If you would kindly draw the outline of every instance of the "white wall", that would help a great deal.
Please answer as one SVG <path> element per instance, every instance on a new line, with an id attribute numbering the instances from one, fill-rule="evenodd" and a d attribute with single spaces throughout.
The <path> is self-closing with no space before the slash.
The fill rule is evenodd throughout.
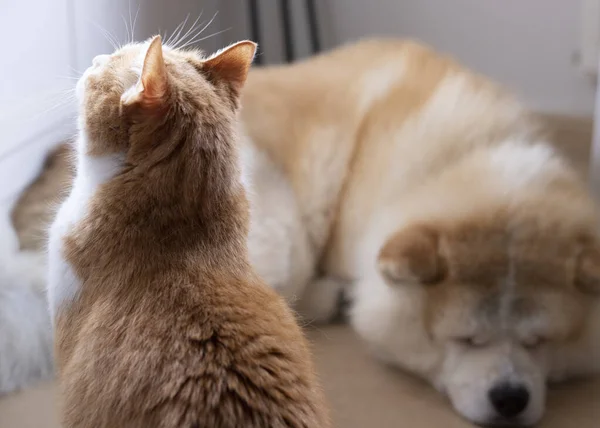
<path id="1" fill-rule="evenodd" d="M 0 61 L 1 78 L 0 83 L 0 200 L 9 197 L 25 184 L 40 166 L 43 157 L 35 155 L 53 139 L 63 138 L 66 128 L 72 128 L 67 123 L 73 112 L 72 106 L 57 107 L 64 104 L 64 93 L 73 84 L 67 77 L 72 74 L 70 67 L 74 59 L 70 37 L 69 0 L 36 0 L 26 2 L 2 1 L 0 16 L 0 27 L 3 31 L 3 46 Z"/>
<path id="2" fill-rule="evenodd" d="M 259 54 L 264 64 L 271 64 L 285 62 L 283 34 L 281 15 L 280 2 L 276 0 L 257 0 L 259 12 L 261 44 L 259 48 Z M 222 35 L 222 42 L 226 44 L 251 37 L 250 33 L 248 1 L 244 0 L 217 0 L 220 9 L 221 25 L 229 30 Z M 291 0 L 290 5 L 292 20 L 292 31 L 294 39 L 295 57 L 299 59 L 310 55 L 311 51 L 305 0 Z M 322 16 L 322 23 L 328 22 L 326 15 L 327 0 L 317 0 L 316 4 Z M 324 45 L 329 46 L 327 35 L 326 23 L 322 28 L 323 41 Z"/>
<path id="3" fill-rule="evenodd" d="M 110 43 L 104 36 L 98 25 L 113 36 L 118 43 L 123 44 L 131 39 L 131 28 L 135 22 L 134 40 L 143 40 L 159 33 L 168 37 L 185 18 L 189 14 L 187 29 L 200 16 L 198 23 L 199 29 L 201 23 L 208 23 L 217 10 L 218 0 L 100 0 L 87 1 L 74 1 L 74 30 L 75 34 L 77 69 L 82 70 L 88 67 L 94 55 L 110 53 L 113 49 Z M 216 50 L 220 45 L 220 34 L 200 42 L 199 46 L 209 51 Z M 202 34 L 207 36 L 222 29 L 218 15 Z"/>
<path id="4" fill-rule="evenodd" d="M 338 43 L 370 35 L 394 35 L 421 39 L 439 49 L 450 53 L 471 67 L 496 79 L 517 91 L 532 107 L 542 111 L 591 116 L 593 111 L 595 86 L 591 79 L 582 73 L 574 59 L 579 48 L 582 15 L 581 0 L 327 0 L 330 31 Z"/>

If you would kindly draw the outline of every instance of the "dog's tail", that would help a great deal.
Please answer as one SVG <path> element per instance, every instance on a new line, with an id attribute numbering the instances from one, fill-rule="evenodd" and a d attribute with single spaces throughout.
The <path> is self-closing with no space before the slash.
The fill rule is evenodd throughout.
<path id="1" fill-rule="evenodd" d="M 52 332 L 45 295 L 45 283 L 46 271 L 44 254 L 20 250 L 18 239 L 8 215 L 4 214 L 0 220 L 0 395 L 17 390 L 43 379 L 51 377 L 53 371 L 52 354 Z"/>

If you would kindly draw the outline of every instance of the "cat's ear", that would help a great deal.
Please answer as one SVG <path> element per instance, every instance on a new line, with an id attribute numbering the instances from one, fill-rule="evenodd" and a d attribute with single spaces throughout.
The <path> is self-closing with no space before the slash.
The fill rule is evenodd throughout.
<path id="1" fill-rule="evenodd" d="M 228 87 L 234 97 L 238 97 L 245 82 L 257 48 L 256 43 L 249 41 L 240 41 L 216 53 L 204 61 L 202 68 L 208 80 L 216 84 L 223 84 Z"/>
<path id="2" fill-rule="evenodd" d="M 144 107 L 149 108 L 159 107 L 164 104 L 168 94 L 168 78 L 167 71 L 163 56 L 161 36 L 160 35 L 153 38 L 148 48 L 144 59 L 141 76 L 136 86 L 128 91 L 123 95 L 122 100 L 124 105 L 139 104 Z"/>

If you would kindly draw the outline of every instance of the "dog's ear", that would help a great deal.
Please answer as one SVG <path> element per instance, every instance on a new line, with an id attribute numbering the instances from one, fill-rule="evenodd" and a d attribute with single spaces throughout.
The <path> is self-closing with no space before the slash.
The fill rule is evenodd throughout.
<path id="1" fill-rule="evenodd" d="M 443 280 L 447 272 L 446 263 L 439 250 L 439 232 L 424 226 L 412 226 L 399 231 L 390 237 L 381 249 L 378 258 L 378 266 L 380 271 L 390 284 L 407 284 L 411 283 L 434 284 Z"/>
<path id="2" fill-rule="evenodd" d="M 597 244 L 583 249 L 577 261 L 575 280 L 575 285 L 583 292 L 595 294 L 600 294 L 600 248 Z"/>

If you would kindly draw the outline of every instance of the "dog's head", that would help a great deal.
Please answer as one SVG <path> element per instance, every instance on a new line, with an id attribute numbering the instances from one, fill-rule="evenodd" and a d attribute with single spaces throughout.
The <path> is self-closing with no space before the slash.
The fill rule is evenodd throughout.
<path id="1" fill-rule="evenodd" d="M 467 221 L 408 225 L 389 237 L 378 254 L 378 285 L 370 289 L 388 290 L 380 294 L 379 313 L 373 313 L 357 304 L 354 325 L 372 322 L 375 317 L 387 318 L 376 327 L 383 331 L 367 333 L 375 337 L 373 344 L 396 362 L 427 377 L 447 394 L 456 410 L 471 421 L 488 425 L 528 425 L 536 423 L 543 414 L 546 385 L 555 351 L 578 341 L 586 325 L 589 308 L 600 288 L 600 245 L 594 236 L 579 230 L 541 227 L 533 222 L 522 222 L 514 228 L 507 221 Z M 393 335 L 406 335 L 397 340 Z"/>

